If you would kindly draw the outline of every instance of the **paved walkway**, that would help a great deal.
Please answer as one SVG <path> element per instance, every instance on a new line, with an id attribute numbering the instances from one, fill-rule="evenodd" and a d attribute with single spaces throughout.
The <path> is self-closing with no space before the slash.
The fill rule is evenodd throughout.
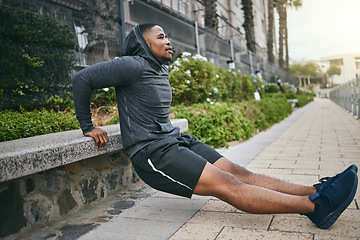
<path id="1" fill-rule="evenodd" d="M 244 213 L 225 203 L 214 198 L 204 197 L 195 197 L 190 200 L 150 190 L 151 196 L 139 202 L 133 207 L 126 210 L 108 222 L 101 225 L 79 238 L 83 240 L 142 239 L 170 240 L 229 239 L 360 239 L 360 194 L 358 190 L 354 201 L 333 226 L 328 230 L 321 230 L 317 228 L 305 217 L 298 215 L 257 215 Z M 295 112 L 288 118 L 281 123 L 243 143 L 226 149 L 218 150 L 231 160 L 240 164 L 255 172 L 267 174 L 290 182 L 309 185 L 316 183 L 320 177 L 334 175 L 353 163 L 360 165 L 360 121 L 327 99 L 316 99 L 313 103 Z"/>

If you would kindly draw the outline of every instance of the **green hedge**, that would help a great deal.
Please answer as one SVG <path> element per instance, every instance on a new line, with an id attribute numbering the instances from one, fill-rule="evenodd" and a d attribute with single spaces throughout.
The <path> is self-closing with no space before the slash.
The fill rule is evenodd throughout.
<path id="1" fill-rule="evenodd" d="M 211 104 L 207 103 L 199 104 L 195 104 L 191 106 L 178 105 L 171 108 L 172 116 L 174 118 L 186 118 L 189 122 L 189 128 L 188 133 L 192 134 L 205 143 L 214 147 L 219 147 L 226 146 L 228 142 L 235 141 L 242 139 L 248 139 L 258 130 L 265 130 L 275 123 L 279 122 L 289 115 L 292 111 L 291 106 L 283 96 L 278 98 L 266 98 L 259 101 L 252 100 L 252 101 L 237 103 L 217 103 Z"/>
<path id="2" fill-rule="evenodd" d="M 243 139 L 247 139 L 259 130 L 265 130 L 272 125 L 283 120 L 292 110 L 286 99 L 295 97 L 299 99 L 298 106 L 302 106 L 313 99 L 313 94 L 299 91 L 295 94 L 289 91 L 280 91 L 276 85 L 266 85 L 258 77 L 242 74 L 237 71 L 218 68 L 201 56 L 184 53 L 182 57 L 169 66 L 170 74 L 169 80 L 173 91 L 173 108 L 171 106 L 172 118 L 185 118 L 189 120 L 189 132 L 211 146 L 218 147 L 224 146 L 228 142 Z M 80 129 L 75 117 L 73 104 L 70 93 L 67 98 L 53 97 L 48 100 L 44 109 L 27 112 L 23 110 L 18 112 L 8 110 L 0 113 L 0 141 L 6 141 L 38 135 L 75 129 Z M 100 121 L 93 121 L 99 124 L 114 124 L 118 122 L 115 93 L 114 88 L 96 90 L 92 99 L 92 106 L 96 107 L 93 118 L 99 117 Z M 254 101 L 254 91 L 260 92 L 261 101 Z M 101 120 L 105 115 L 106 121 Z"/>
<path id="3" fill-rule="evenodd" d="M 247 139 L 253 135 L 258 130 L 265 130 L 269 127 L 285 118 L 291 111 L 291 107 L 284 97 L 279 96 L 272 98 L 264 98 L 260 101 L 253 100 L 236 103 L 216 103 L 212 104 L 208 103 L 194 104 L 190 106 L 180 105 L 171 107 L 172 118 L 186 118 L 189 122 L 189 133 L 193 134 L 201 140 L 210 145 L 216 147 L 224 146 L 228 142 L 243 139 Z M 68 108 L 64 111 L 56 112 L 52 110 L 43 109 L 29 112 L 8 110 L 0 112 L 0 142 L 29 137 L 44 134 L 79 129 L 79 125 L 76 119 L 74 111 Z M 110 125 L 118 122 L 118 116 L 114 113 L 115 117 L 109 121 Z"/>
<path id="4" fill-rule="evenodd" d="M 79 125 L 77 120 L 73 111 L 55 112 L 51 110 L 42 109 L 44 110 L 37 110 L 29 112 L 23 111 L 24 112 L 19 112 L 11 110 L 6 110 L 0 113 L 0 142 L 23 138 L 39 135 L 52 133 L 57 132 L 79 129 Z"/>

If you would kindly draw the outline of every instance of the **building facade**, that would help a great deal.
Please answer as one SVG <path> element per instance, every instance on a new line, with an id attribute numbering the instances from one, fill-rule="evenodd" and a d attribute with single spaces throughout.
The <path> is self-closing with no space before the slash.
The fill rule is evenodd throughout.
<path id="1" fill-rule="evenodd" d="M 286 71 L 267 61 L 266 46 L 267 18 L 267 0 L 253 0 L 253 8 L 255 31 L 255 37 L 257 48 L 256 55 L 248 51 L 246 47 L 245 32 L 243 28 L 244 16 L 240 0 L 216 0 L 216 26 L 212 29 L 205 26 L 205 5 L 204 0 L 97 0 L 0 0 L 0 5 L 24 11 L 32 12 L 44 17 L 54 18 L 62 25 L 68 25 L 70 30 L 75 33 L 75 40 L 79 50 L 76 54 L 78 55 L 78 67 L 85 67 L 101 61 L 105 61 L 121 55 L 123 38 L 137 24 L 152 22 L 162 26 L 170 38 L 173 46 L 177 51 L 173 57 L 177 58 L 183 52 L 197 53 L 206 57 L 216 65 L 226 68 L 230 66 L 246 74 L 261 72 L 264 79 L 268 80 L 273 77 L 279 77 L 285 81 L 289 77 Z"/>
<path id="2" fill-rule="evenodd" d="M 331 64 L 334 64 L 340 67 L 341 71 L 341 75 L 335 75 L 331 77 L 331 83 L 337 85 L 346 83 L 355 79 L 360 78 L 360 53 L 356 54 L 348 54 L 340 55 L 325 57 L 321 58 L 321 66 L 322 64 L 324 70 L 326 71 Z"/>

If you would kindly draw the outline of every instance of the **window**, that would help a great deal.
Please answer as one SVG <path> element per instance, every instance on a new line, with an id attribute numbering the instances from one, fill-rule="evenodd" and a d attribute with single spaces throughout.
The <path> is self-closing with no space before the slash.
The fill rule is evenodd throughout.
<path id="1" fill-rule="evenodd" d="M 331 64 L 334 64 L 338 66 L 343 66 L 343 59 L 341 58 L 339 59 L 335 59 L 329 60 L 331 66 Z"/>
<path id="2" fill-rule="evenodd" d="M 77 59 L 77 63 L 75 63 L 79 66 L 87 66 L 87 62 L 86 60 L 85 53 L 83 52 L 86 47 L 88 43 L 88 33 L 86 33 L 86 31 L 83 25 L 79 26 L 77 26 L 74 22 L 74 27 L 78 42 L 79 48 L 82 51 L 77 51 L 75 54 Z"/>
<path id="3" fill-rule="evenodd" d="M 178 3 L 178 8 L 181 15 L 186 15 L 187 0 L 179 0 Z"/>
<path id="4" fill-rule="evenodd" d="M 356 69 L 360 69 L 360 57 L 355 57 L 355 63 Z"/>
<path id="5" fill-rule="evenodd" d="M 85 49 L 88 43 L 88 38 L 87 40 L 88 32 L 87 34 L 83 25 L 81 26 L 77 26 L 74 24 L 75 31 L 77 38 L 79 46 L 80 49 L 83 50 Z"/>
<path id="6" fill-rule="evenodd" d="M 227 30 L 227 26 L 226 21 L 222 18 L 220 18 L 219 21 L 218 30 L 220 37 L 225 39 L 226 37 Z"/>

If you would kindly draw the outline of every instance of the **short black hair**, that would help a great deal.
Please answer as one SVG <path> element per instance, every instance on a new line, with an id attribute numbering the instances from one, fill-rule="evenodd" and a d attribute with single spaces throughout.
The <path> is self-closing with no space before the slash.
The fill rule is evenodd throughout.
<path id="1" fill-rule="evenodd" d="M 146 32 L 158 24 L 148 23 L 144 23 L 146 24 L 140 24 L 139 27 L 142 34 L 146 33 Z"/>

